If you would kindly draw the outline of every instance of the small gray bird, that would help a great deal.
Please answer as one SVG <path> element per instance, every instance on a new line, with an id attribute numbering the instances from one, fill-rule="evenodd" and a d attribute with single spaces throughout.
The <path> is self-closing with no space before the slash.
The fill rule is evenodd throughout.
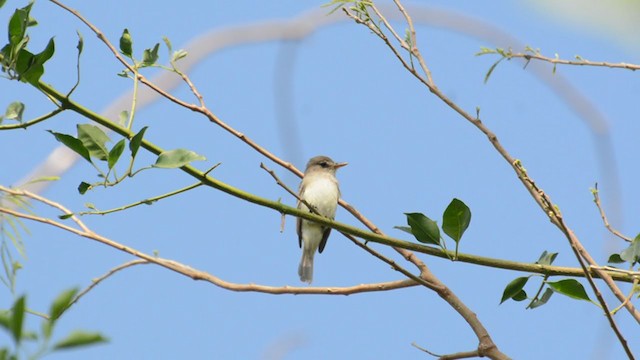
<path id="1" fill-rule="evenodd" d="M 337 169 L 348 164 L 346 163 L 336 163 L 327 156 L 317 156 L 309 159 L 299 190 L 299 197 L 315 208 L 320 215 L 334 219 L 340 193 L 338 181 L 335 175 Z M 311 283 L 313 276 L 313 265 L 314 255 L 317 250 L 322 253 L 332 228 L 298 218 L 297 223 L 297 231 L 300 247 L 303 248 L 301 261 L 298 270 L 299 277 L 302 282 Z M 304 210 L 310 210 L 304 203 L 298 202 L 297 208 Z"/>

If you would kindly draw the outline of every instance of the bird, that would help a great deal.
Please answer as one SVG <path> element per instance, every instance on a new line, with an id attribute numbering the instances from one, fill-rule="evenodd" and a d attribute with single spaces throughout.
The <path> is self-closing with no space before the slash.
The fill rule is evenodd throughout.
<path id="1" fill-rule="evenodd" d="M 334 219 L 340 194 L 339 185 L 336 175 L 337 169 L 347 165 L 347 162 L 337 163 L 327 156 L 315 156 L 308 161 L 299 189 L 299 199 L 305 201 L 298 201 L 297 208 L 303 210 L 310 211 L 305 202 L 312 206 L 319 215 Z M 314 222 L 298 218 L 296 225 L 299 245 L 302 249 L 302 257 L 298 269 L 300 281 L 311 284 L 313 277 L 313 264 L 316 251 L 321 253 L 324 249 L 332 228 Z"/>

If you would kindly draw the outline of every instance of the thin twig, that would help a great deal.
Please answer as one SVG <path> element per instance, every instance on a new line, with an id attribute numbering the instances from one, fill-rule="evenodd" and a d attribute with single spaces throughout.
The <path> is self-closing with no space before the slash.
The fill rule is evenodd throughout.
<path id="1" fill-rule="evenodd" d="M 628 242 L 632 242 L 634 240 L 624 235 L 612 227 L 608 221 L 607 217 L 604 210 L 601 205 L 598 188 L 598 184 L 596 183 L 594 188 L 592 192 L 594 199 L 594 201 L 598 209 L 603 222 L 608 231 L 619 238 Z"/>
<path id="2" fill-rule="evenodd" d="M 591 61 L 577 57 L 577 60 L 569 60 L 547 57 L 539 53 L 517 53 L 507 52 L 507 58 L 522 58 L 528 61 L 533 59 L 554 64 L 582 66 L 603 67 L 632 70 L 633 71 L 640 70 L 640 65 L 622 62 L 618 63 Z"/>

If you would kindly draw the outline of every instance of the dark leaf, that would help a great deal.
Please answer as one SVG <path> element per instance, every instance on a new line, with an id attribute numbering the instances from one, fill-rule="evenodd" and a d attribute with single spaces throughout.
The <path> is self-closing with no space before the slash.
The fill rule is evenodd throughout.
<path id="1" fill-rule="evenodd" d="M 409 234 L 413 235 L 413 234 L 410 227 L 406 226 L 394 226 L 394 228 L 405 232 Z"/>
<path id="2" fill-rule="evenodd" d="M 108 339 L 103 336 L 102 334 L 94 332 L 74 331 L 64 339 L 55 344 L 54 347 L 55 350 L 66 349 L 91 345 L 108 342 Z"/>
<path id="3" fill-rule="evenodd" d="M 110 151 L 108 157 L 108 165 L 109 169 L 112 169 L 115 165 L 119 159 L 124 150 L 125 144 L 125 139 L 121 139 L 118 143 L 116 143 L 112 149 Z"/>
<path id="4" fill-rule="evenodd" d="M 471 211 L 465 203 L 458 199 L 454 198 L 443 213 L 443 223 L 442 227 L 443 231 L 455 241 L 458 242 L 470 224 L 471 218 Z"/>
<path id="5" fill-rule="evenodd" d="M 81 182 L 78 187 L 78 192 L 82 195 L 84 195 L 91 187 L 91 185 L 90 184 L 85 182 Z"/>
<path id="6" fill-rule="evenodd" d="M 129 148 L 132 156 L 134 159 L 140 147 L 145 133 L 148 127 L 144 126 L 136 135 L 134 135 L 129 144 Z"/>
<path id="7" fill-rule="evenodd" d="M 513 300 L 516 301 L 522 301 L 527 299 L 527 295 L 525 291 L 523 290 L 521 290 L 513 296 L 512 297 Z"/>
<path id="8" fill-rule="evenodd" d="M 15 343 L 18 344 L 21 342 L 22 338 L 23 324 L 25 311 L 26 307 L 25 303 L 26 301 L 24 296 L 22 296 L 16 300 L 12 308 L 10 322 L 10 327 L 11 333 Z"/>
<path id="9" fill-rule="evenodd" d="M 128 29 L 124 29 L 123 33 L 120 39 L 120 51 L 126 56 L 130 58 L 132 58 L 132 39 L 130 34 L 129 33 Z"/>
<path id="10" fill-rule="evenodd" d="M 407 217 L 407 222 L 411 229 L 412 234 L 416 237 L 417 240 L 423 243 L 428 243 L 436 245 L 440 245 L 440 236 L 439 229 L 436 222 L 432 220 L 423 214 L 419 213 L 404 213 Z"/>
<path id="11" fill-rule="evenodd" d="M 501 299 L 500 304 L 509 299 L 510 299 L 519 294 L 519 293 L 523 288 L 526 284 L 529 278 L 527 277 L 518 277 L 512 281 L 506 286 Z"/>
<path id="12" fill-rule="evenodd" d="M 575 299 L 582 300 L 591 301 L 584 288 L 581 283 L 574 279 L 565 279 L 560 281 L 552 282 L 546 282 L 553 290 L 557 292 Z"/>
<path id="13" fill-rule="evenodd" d="M 621 258 L 620 254 L 614 253 L 615 254 L 611 254 L 607 262 L 609 263 L 616 264 L 624 263 L 626 261 Z"/>
<path id="14" fill-rule="evenodd" d="M 193 161 L 202 160 L 207 160 L 204 156 L 198 154 L 192 151 L 184 149 L 176 149 L 174 150 L 166 151 L 160 154 L 157 159 L 155 164 L 152 166 L 159 168 L 178 168 L 188 164 Z"/>
<path id="15" fill-rule="evenodd" d="M 91 160 L 89 151 L 80 140 L 72 136 L 66 134 L 58 133 L 54 132 L 50 130 L 46 130 L 54 135 L 57 140 L 72 150 L 77 153 L 82 157 L 89 162 L 93 162 Z"/>

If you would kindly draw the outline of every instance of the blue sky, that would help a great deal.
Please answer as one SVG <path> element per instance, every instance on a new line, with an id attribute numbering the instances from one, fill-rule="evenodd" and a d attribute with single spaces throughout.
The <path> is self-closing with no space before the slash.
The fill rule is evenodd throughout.
<path id="1" fill-rule="evenodd" d="M 462 252 L 533 263 L 544 250 L 558 252 L 557 265 L 577 266 L 566 240 L 538 208 L 509 167 L 482 134 L 427 92 L 368 29 L 343 20 L 296 42 L 272 41 L 226 48 L 207 57 L 189 72 L 213 113 L 272 152 L 302 168 L 308 158 L 321 153 L 350 164 L 338 172 L 343 197 L 388 234 L 412 240 L 392 227 L 405 224 L 404 212 L 422 212 L 437 220 L 453 197 L 464 200 L 474 215 L 460 246 Z M 99 330 L 112 339 L 108 345 L 54 355 L 50 359 L 177 358 L 316 359 L 337 358 L 425 358 L 412 341 L 439 354 L 473 349 L 478 343 L 467 325 L 434 293 L 420 288 L 347 296 L 301 296 L 230 292 L 202 282 L 196 282 L 153 265 L 131 268 L 103 282 L 63 317 L 57 335 L 79 328 Z M 617 69 L 557 67 L 557 77 L 565 78 L 602 114 L 606 125 L 598 135 L 550 87 L 533 74 L 536 68 L 551 75 L 551 66 L 532 63 L 525 69 L 516 61 L 501 63 L 486 85 L 483 76 L 496 58 L 474 56 L 481 46 L 509 48 L 510 43 L 491 43 L 477 27 L 472 36 L 460 29 L 469 22 L 441 24 L 441 15 L 417 26 L 419 44 L 440 89 L 470 113 L 479 106 L 484 123 L 493 130 L 511 155 L 521 160 L 532 178 L 550 195 L 580 239 L 600 264 L 624 246 L 605 232 L 588 188 L 599 181 L 602 199 L 617 229 L 633 237 L 636 233 L 637 189 L 637 101 L 640 85 L 631 72 Z M 299 286 L 296 270 L 300 255 L 292 217 L 280 234 L 280 214 L 201 187 L 189 193 L 115 215 L 83 218 L 94 231 L 140 250 L 178 261 L 233 282 Z M 507 302 L 498 306 L 504 285 L 521 274 L 421 256 L 434 272 L 479 316 L 502 351 L 517 359 L 620 358 L 624 356 L 595 305 L 556 295 L 540 309 L 525 311 L 523 303 Z M 319 8 L 322 2 L 302 1 L 261 2 L 235 1 L 180 6 L 168 1 L 98 2 L 68 1 L 116 43 L 124 28 L 129 28 L 137 55 L 167 35 L 178 49 L 204 33 L 265 21 L 289 19 Z M 580 23 L 529 2 L 422 1 L 411 4 L 441 14 L 461 14 L 491 25 L 550 56 L 639 63 L 638 52 L 586 22 Z M 188 148 L 206 156 L 208 161 L 195 164 L 203 170 L 221 161 L 214 175 L 223 181 L 266 198 L 295 203 L 259 166 L 263 161 L 294 189 L 300 181 L 199 115 L 160 100 L 138 111 L 135 127 L 150 126 L 146 137 L 164 148 Z M 76 29 L 83 33 L 82 80 L 74 100 L 100 112 L 131 88 L 131 81 L 115 76 L 122 68 L 89 30 L 69 14 L 46 1 L 38 1 L 31 13 L 40 23 L 31 33 L 32 48 L 39 49 L 54 35 L 57 49 L 42 79 L 64 90 L 75 82 Z M 30 307 L 43 311 L 62 289 L 87 286 L 96 277 L 131 258 L 112 249 L 47 226 L 29 223 L 31 234 L 24 237 L 28 254 L 18 278 L 18 293 L 27 293 Z M 79 162 L 43 193 L 79 212 L 88 201 L 102 210 L 168 192 L 195 182 L 179 171 L 158 169 L 142 173 L 117 187 L 78 195 L 77 184 L 96 179 L 91 166 Z M 77 123 L 87 122 L 73 113 L 65 114 L 24 131 L 0 132 L 0 148 L 5 154 L 0 171 L 0 184 L 13 185 L 46 157 L 58 144 L 46 130 L 73 133 Z M 334 232 L 323 254 L 317 256 L 313 286 L 342 286 L 399 279 L 399 275 Z M 25 118 L 33 118 L 51 109 L 41 95 L 25 85 L 3 81 L 0 92 L 4 105 L 18 99 L 26 104 Z M 632 349 L 640 349 L 636 323 L 622 310 L 616 318 Z M 26 2 L 10 1 L 0 11 L 1 23 Z M 597 157 L 608 135 L 613 158 Z M 337 220 L 357 225 L 345 210 L 338 210 Z M 2 290 L 2 307 L 11 306 L 10 292 Z M 183 85 L 172 93 L 192 101 Z M 380 246 L 372 246 L 399 261 L 398 255 Z M 51 216 L 50 210 L 37 206 L 35 212 Z M 145 154 L 138 163 L 155 161 Z"/>

